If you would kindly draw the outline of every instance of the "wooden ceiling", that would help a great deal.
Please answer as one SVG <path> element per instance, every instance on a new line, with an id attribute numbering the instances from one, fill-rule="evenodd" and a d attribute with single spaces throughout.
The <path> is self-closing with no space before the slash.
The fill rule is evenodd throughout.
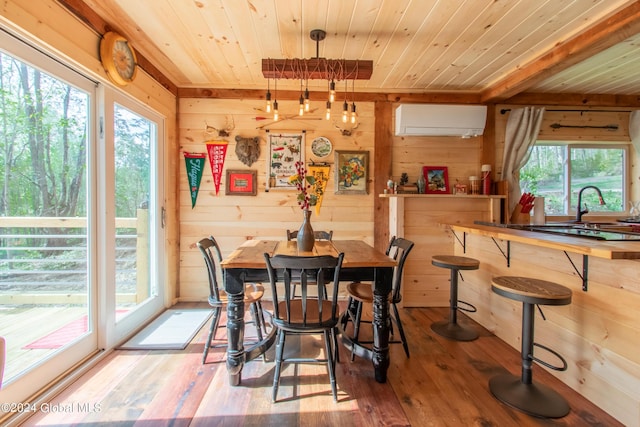
<path id="1" fill-rule="evenodd" d="M 443 93 L 477 96 L 480 102 L 496 102 L 524 93 L 640 96 L 640 1 L 620 0 L 142 0 L 58 0 L 86 18 L 95 13 L 105 24 L 98 32 L 113 28 L 128 38 L 140 57 L 142 68 L 154 68 L 177 88 L 200 88 L 265 90 L 267 82 L 262 73 L 262 59 L 315 58 L 373 60 L 372 79 L 355 81 L 355 92 L 422 94 Z M 300 81 L 279 80 L 278 90 L 300 90 Z M 326 39 L 317 43 L 308 36 L 312 29 L 323 29 L 327 32 Z M 309 81 L 309 90 L 326 91 L 327 81 Z"/>

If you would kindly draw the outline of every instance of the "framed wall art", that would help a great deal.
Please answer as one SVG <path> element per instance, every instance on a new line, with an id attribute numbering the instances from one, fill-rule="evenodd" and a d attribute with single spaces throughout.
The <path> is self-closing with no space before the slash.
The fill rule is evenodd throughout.
<path id="1" fill-rule="evenodd" d="M 257 196 L 257 172 L 254 170 L 226 170 L 226 176 L 225 195 L 240 195 Z"/>
<path id="2" fill-rule="evenodd" d="M 448 170 L 447 167 L 439 166 L 423 166 L 423 172 L 426 182 L 425 194 L 449 194 Z"/>
<path id="3" fill-rule="evenodd" d="M 268 145 L 267 174 L 267 190 L 272 189 L 285 189 L 296 190 L 295 184 L 289 183 L 289 177 L 296 174 L 295 162 L 299 161 L 304 163 L 305 133 L 293 134 L 270 133 L 268 136 Z"/>
<path id="4" fill-rule="evenodd" d="M 367 186 L 369 170 L 368 169 L 369 152 L 365 151 L 343 151 L 335 150 L 335 194 L 367 194 Z"/>

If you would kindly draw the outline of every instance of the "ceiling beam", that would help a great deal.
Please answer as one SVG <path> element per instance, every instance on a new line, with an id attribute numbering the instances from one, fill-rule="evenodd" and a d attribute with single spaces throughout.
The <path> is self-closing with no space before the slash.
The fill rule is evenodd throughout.
<path id="1" fill-rule="evenodd" d="M 640 32 L 640 1 L 634 3 L 592 26 L 588 29 L 564 42 L 560 42 L 551 50 L 532 62 L 518 69 L 491 87 L 482 92 L 481 98 L 483 103 L 498 102 L 511 97 L 552 76 L 615 45 Z"/>
<path id="2" fill-rule="evenodd" d="M 373 61 L 369 60 L 352 60 L 319 58 L 303 59 L 262 59 L 262 72 L 264 77 L 269 79 L 324 80 L 370 80 L 373 68 Z"/>
<path id="3" fill-rule="evenodd" d="M 468 104 L 480 104 L 479 94 L 449 92 L 417 93 L 410 93 L 348 92 L 349 99 L 358 102 L 418 103 Z M 207 98 L 230 99 L 256 99 L 265 100 L 266 90 L 246 89 L 195 88 L 178 88 L 177 98 Z M 278 90 L 278 100 L 290 100 L 299 101 L 300 91 Z M 327 98 L 327 92 L 310 91 L 310 100 L 314 102 L 318 101 L 325 102 Z M 336 92 L 336 99 L 342 99 L 344 92 Z"/>
<path id="4" fill-rule="evenodd" d="M 119 32 L 119 29 L 113 27 L 81 0 L 57 0 L 61 5 L 83 22 L 90 28 L 102 37 L 106 32 L 111 31 Z M 174 95 L 177 95 L 177 86 L 169 79 L 152 63 L 133 46 L 136 52 L 137 65 L 155 80 Z"/>
<path id="5" fill-rule="evenodd" d="M 516 105 L 533 105 L 556 106 L 572 106 L 595 107 L 628 108 L 640 109 L 640 95 L 623 95 L 601 94 L 587 94 L 565 93 L 549 94 L 551 93 L 534 93 L 522 92 L 508 99 L 504 100 L 503 104 Z"/>

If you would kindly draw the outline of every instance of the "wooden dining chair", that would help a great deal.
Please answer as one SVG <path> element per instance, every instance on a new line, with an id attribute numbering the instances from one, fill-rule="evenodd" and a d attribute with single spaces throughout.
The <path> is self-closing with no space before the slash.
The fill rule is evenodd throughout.
<path id="1" fill-rule="evenodd" d="M 216 259 L 219 264 L 222 260 L 222 255 L 219 247 L 213 236 L 209 236 L 200 240 L 197 245 L 204 259 L 207 269 L 208 274 L 209 292 L 208 303 L 213 309 L 213 315 L 206 343 L 204 349 L 202 360 L 203 365 L 206 361 L 208 352 L 211 347 L 227 347 L 226 339 L 223 343 L 215 344 L 215 335 L 218 329 L 227 325 L 220 325 L 220 321 L 222 310 L 226 308 L 228 303 L 228 297 L 225 291 L 219 288 L 216 265 Z M 245 285 L 244 298 L 244 303 L 249 306 L 253 321 L 249 323 L 255 323 L 258 341 L 262 341 L 263 337 L 262 332 L 266 332 L 261 304 L 261 300 L 264 294 L 264 287 L 260 284 L 250 283 Z"/>
<path id="2" fill-rule="evenodd" d="M 332 230 L 328 231 L 323 231 L 319 230 L 319 231 L 314 230 L 314 236 L 315 240 L 326 240 L 330 241 L 332 240 L 333 232 Z M 297 238 L 298 230 L 294 230 L 294 231 L 287 230 L 287 240 L 289 241 L 293 240 Z"/>
<path id="3" fill-rule="evenodd" d="M 397 265 L 394 269 L 392 284 L 392 290 L 390 296 L 390 303 L 393 310 L 393 316 L 389 316 L 395 324 L 401 337 L 401 341 L 393 340 L 389 343 L 402 343 L 407 357 L 411 356 L 410 355 L 408 344 L 402 325 L 397 304 L 402 301 L 401 289 L 403 274 L 403 270 L 407 257 L 414 245 L 412 241 L 402 238 L 397 238 L 393 236 L 385 253 L 398 261 Z M 347 306 L 348 314 L 348 319 L 352 321 L 353 325 L 353 340 L 358 341 L 361 322 L 370 323 L 370 321 L 362 321 L 363 304 L 373 305 L 373 284 L 366 282 L 352 282 L 347 285 L 348 302 Z M 352 361 L 355 355 L 352 352 Z M 391 330 L 393 334 L 393 327 Z"/>
<path id="4" fill-rule="evenodd" d="M 338 355 L 337 327 L 339 317 L 338 296 L 338 280 L 343 260 L 344 254 L 340 253 L 337 257 L 327 255 L 303 257 L 280 255 L 271 256 L 266 252 L 264 255 L 273 295 L 273 315 L 272 322 L 276 330 L 276 356 L 272 395 L 272 400 L 276 401 L 283 363 L 327 364 L 333 397 L 337 402 L 337 388 L 335 374 L 335 367 Z M 285 359 L 285 340 L 288 335 L 308 335 L 319 334 L 324 338 L 325 358 L 295 357 L 297 353 L 288 353 Z M 291 292 L 291 282 L 294 277 L 300 280 L 301 296 L 294 298 Z M 331 280 L 336 284 L 330 294 L 318 290 Z M 277 289 L 278 280 L 284 280 L 284 288 Z"/>
<path id="5" fill-rule="evenodd" d="M 326 231 L 318 230 L 319 231 L 314 230 L 314 237 L 316 241 L 319 240 L 331 241 L 333 236 L 333 230 Z M 298 232 L 297 230 L 293 231 L 287 230 L 287 240 L 290 241 L 297 239 Z M 295 298 L 296 292 L 297 280 L 293 280 L 293 294 Z M 322 290 L 326 293 L 326 285 Z"/>

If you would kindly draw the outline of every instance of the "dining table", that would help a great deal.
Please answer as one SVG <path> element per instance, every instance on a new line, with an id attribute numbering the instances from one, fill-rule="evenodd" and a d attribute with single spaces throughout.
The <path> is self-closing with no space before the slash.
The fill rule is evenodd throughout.
<path id="1" fill-rule="evenodd" d="M 349 337 L 343 330 L 348 314 L 342 312 L 340 324 L 341 339 L 344 346 L 358 356 L 371 360 L 376 381 L 385 383 L 389 364 L 389 333 L 390 323 L 388 298 L 392 287 L 393 271 L 397 261 L 361 240 L 346 240 L 316 241 L 311 251 L 299 251 L 296 240 L 288 241 L 251 239 L 246 241 L 226 257 L 222 262 L 224 288 L 228 296 L 227 317 L 227 358 L 226 363 L 230 384 L 234 386 L 240 385 L 243 366 L 247 362 L 261 355 L 269 349 L 275 340 L 275 327 L 260 341 L 244 349 L 244 295 L 245 283 L 268 283 L 269 279 L 264 254 L 275 255 L 314 256 L 327 255 L 336 256 L 340 253 L 345 253 L 340 273 L 340 282 L 355 281 L 371 281 L 373 288 L 373 346 L 366 346 Z"/>

